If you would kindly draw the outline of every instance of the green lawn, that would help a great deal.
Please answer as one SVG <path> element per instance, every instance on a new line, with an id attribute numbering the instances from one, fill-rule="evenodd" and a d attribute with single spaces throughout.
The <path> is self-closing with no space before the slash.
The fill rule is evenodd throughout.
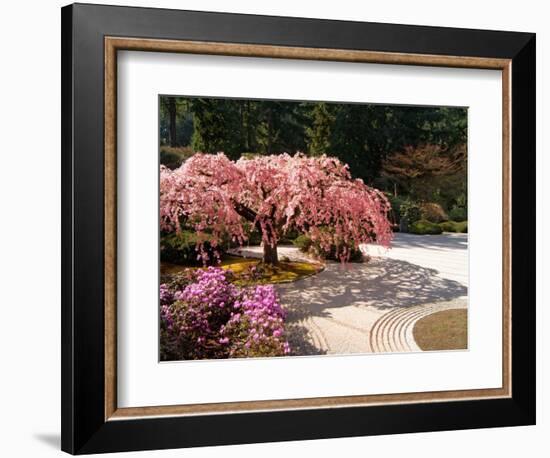
<path id="1" fill-rule="evenodd" d="M 419 347 L 425 351 L 467 349 L 467 310 L 463 309 L 453 309 L 434 313 L 419 320 L 415 325 L 413 331 L 414 338 Z"/>

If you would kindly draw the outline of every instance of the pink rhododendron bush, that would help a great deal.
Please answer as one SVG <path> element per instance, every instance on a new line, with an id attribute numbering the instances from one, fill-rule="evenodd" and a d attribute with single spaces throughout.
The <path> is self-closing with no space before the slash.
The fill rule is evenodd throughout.
<path id="1" fill-rule="evenodd" d="M 161 335 L 160 340 L 161 360 L 178 360 L 268 356 L 281 356 L 289 353 L 290 349 L 285 337 L 284 321 L 286 313 L 281 306 L 273 286 L 269 285 L 241 288 L 230 282 L 231 272 L 220 268 L 211 267 L 197 270 L 188 269 L 169 283 L 160 284 L 160 301 Z"/>
<path id="2" fill-rule="evenodd" d="M 278 262 L 277 245 L 282 236 L 291 231 L 307 234 L 315 243 L 328 250 L 333 246 L 337 247 L 336 257 L 344 262 L 348 260 L 352 250 L 364 243 L 376 242 L 387 247 L 393 235 L 387 216 L 391 206 L 383 193 L 366 185 L 361 179 L 352 179 L 348 166 L 335 158 L 326 156 L 312 157 L 283 154 L 231 161 L 222 153 L 214 155 L 198 153 L 173 171 L 161 165 L 160 178 L 160 204 L 161 230 L 167 232 L 180 231 L 183 226 L 191 228 L 199 234 L 208 234 L 210 245 L 215 249 L 226 235 L 235 243 L 243 244 L 248 236 L 247 228 L 252 226 L 261 234 L 264 262 L 274 264 Z M 206 261 L 208 254 L 199 247 L 199 257 Z"/>

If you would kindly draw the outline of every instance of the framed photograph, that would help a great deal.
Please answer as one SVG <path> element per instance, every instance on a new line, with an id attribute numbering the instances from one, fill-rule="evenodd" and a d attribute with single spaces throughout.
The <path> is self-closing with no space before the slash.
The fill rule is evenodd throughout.
<path id="1" fill-rule="evenodd" d="M 77 4 L 62 8 L 62 450 L 76 454 L 535 424 L 535 34 Z"/>

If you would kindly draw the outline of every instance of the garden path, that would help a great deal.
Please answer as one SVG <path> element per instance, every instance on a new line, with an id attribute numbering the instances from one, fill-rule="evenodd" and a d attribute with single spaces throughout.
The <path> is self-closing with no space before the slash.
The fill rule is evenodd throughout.
<path id="1" fill-rule="evenodd" d="M 288 320 L 291 344 L 296 354 L 334 354 L 384 352 L 419 351 L 413 337 L 412 330 L 417 320 L 433 312 L 453 308 L 463 308 L 467 307 L 468 271 L 468 234 L 417 235 L 396 233 L 390 250 L 375 245 L 361 246 L 362 251 L 372 257 L 368 263 L 350 263 L 345 265 L 335 262 L 328 262 L 325 270 L 316 275 L 292 283 L 275 285 L 289 313 Z M 285 245 L 278 248 L 280 257 L 286 256 L 292 260 L 308 259 L 294 247 Z M 261 255 L 261 247 L 248 247 L 240 250 L 242 255 L 256 257 Z"/>

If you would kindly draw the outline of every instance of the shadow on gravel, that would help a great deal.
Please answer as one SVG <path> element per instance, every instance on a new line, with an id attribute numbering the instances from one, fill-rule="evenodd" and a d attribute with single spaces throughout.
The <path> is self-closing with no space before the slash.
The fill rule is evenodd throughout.
<path id="1" fill-rule="evenodd" d="M 293 318 L 289 314 L 289 320 L 290 324 L 287 325 L 287 339 L 291 348 L 291 356 L 302 356 L 323 355 L 327 353 L 326 351 L 316 347 L 311 340 L 308 329 L 304 326 L 296 322 L 292 322 Z"/>
<path id="2" fill-rule="evenodd" d="M 290 310 L 288 322 L 299 321 L 310 316 L 328 316 L 325 309 L 350 306 L 369 306 L 383 310 L 398 307 L 402 308 L 421 304 L 452 300 L 467 295 L 467 287 L 458 282 L 437 276 L 438 270 L 423 267 L 406 261 L 387 258 L 374 258 L 370 263 L 346 264 L 330 263 L 324 271 L 314 276 L 286 285 L 275 285 L 282 301 Z"/>

